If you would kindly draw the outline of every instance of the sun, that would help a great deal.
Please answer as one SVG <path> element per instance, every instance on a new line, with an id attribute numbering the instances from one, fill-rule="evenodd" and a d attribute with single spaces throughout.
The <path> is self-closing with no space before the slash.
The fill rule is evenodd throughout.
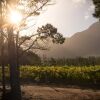
<path id="1" fill-rule="evenodd" d="M 15 24 L 19 24 L 21 22 L 22 18 L 22 14 L 17 11 L 13 10 L 14 11 L 11 11 L 9 16 L 10 18 L 10 23 Z"/>

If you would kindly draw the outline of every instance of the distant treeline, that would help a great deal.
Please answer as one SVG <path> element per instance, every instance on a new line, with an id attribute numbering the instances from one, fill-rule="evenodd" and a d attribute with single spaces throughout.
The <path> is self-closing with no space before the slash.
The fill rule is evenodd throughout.
<path id="1" fill-rule="evenodd" d="M 67 66 L 65 65 L 72 66 L 91 66 L 100 65 L 100 57 L 95 57 L 91 56 L 93 57 L 82 58 L 84 57 L 70 58 L 43 58 L 42 63 L 42 65 L 47 66 Z"/>
<path id="2" fill-rule="evenodd" d="M 19 63 L 19 65 L 36 65 L 37 66 L 41 64 L 41 58 L 36 54 L 34 52 L 31 51 L 24 52 L 24 50 L 21 48 L 18 49 L 18 59 L 17 59 Z M 5 66 L 7 66 L 9 62 L 8 45 L 7 42 L 4 43 L 4 50 L 3 50 L 4 54 L 3 54 L 4 55 L 3 57 L 4 59 L 3 61 Z M 2 57 L 1 57 L 1 51 L 0 51 L 0 66 L 2 62 L 1 61 L 2 61 Z M 1 45 L 0 45 L 0 48 L 1 48 Z M 1 49 L 0 49 L 1 50 Z M 16 53 L 17 53 L 17 52 Z"/>
<path id="3" fill-rule="evenodd" d="M 36 54 L 31 51 L 27 51 L 29 52 L 25 52 L 21 57 L 19 54 L 19 65 L 31 65 L 31 66 L 35 65 L 36 66 L 41 65 L 41 58 Z M 7 67 L 9 59 L 8 54 L 6 51 L 4 54 L 4 65 L 6 65 Z M 1 64 L 1 56 L 0 58 L 0 66 Z M 21 50 L 20 51 L 21 53 Z"/>

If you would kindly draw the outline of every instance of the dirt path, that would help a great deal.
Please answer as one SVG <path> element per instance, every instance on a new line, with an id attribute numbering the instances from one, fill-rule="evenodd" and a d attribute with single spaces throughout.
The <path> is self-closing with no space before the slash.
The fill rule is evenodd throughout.
<path id="1" fill-rule="evenodd" d="M 84 89 L 83 91 L 83 89 L 67 88 L 59 88 L 55 87 L 43 86 L 28 86 L 24 85 L 26 86 L 22 86 L 23 96 L 23 98 L 26 97 L 28 98 L 22 100 L 100 100 L 100 90 L 96 91 L 97 90 Z"/>

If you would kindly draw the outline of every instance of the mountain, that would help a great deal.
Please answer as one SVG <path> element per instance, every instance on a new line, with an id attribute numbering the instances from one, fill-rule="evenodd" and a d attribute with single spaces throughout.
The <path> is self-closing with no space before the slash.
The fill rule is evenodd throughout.
<path id="1" fill-rule="evenodd" d="M 84 57 L 89 56 L 100 56 L 100 22 L 97 22 L 95 23 L 86 30 L 81 32 L 79 32 L 75 34 L 71 37 L 70 38 L 66 38 L 66 40 L 64 44 L 62 45 L 51 44 L 51 47 L 49 51 L 39 51 L 38 53 L 42 56 L 44 55 L 48 57 L 60 58 L 67 57 L 65 58 L 72 57 L 78 57 L 80 56 Z"/>

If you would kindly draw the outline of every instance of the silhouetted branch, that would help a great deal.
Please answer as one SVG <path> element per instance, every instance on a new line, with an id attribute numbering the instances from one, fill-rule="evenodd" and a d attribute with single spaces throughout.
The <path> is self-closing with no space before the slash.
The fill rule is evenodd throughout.
<path id="1" fill-rule="evenodd" d="M 50 0 L 48 0 L 44 3 L 38 8 L 34 11 L 28 14 L 22 21 L 22 23 L 29 17 L 33 15 L 34 14 L 36 14 L 36 12 L 43 8 Z"/>
<path id="2" fill-rule="evenodd" d="M 28 36 L 24 37 L 21 38 L 24 38 L 23 41 L 20 42 L 18 46 L 20 47 L 25 41 L 29 40 L 33 37 L 39 35 L 37 34 L 33 34 L 33 35 L 26 37 Z"/>

